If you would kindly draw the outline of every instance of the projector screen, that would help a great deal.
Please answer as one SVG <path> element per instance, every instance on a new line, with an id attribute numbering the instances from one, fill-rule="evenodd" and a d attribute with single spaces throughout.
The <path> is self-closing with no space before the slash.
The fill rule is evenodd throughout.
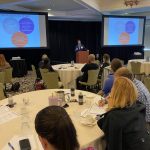
<path id="1" fill-rule="evenodd" d="M 145 17 L 131 17 L 127 16 L 125 17 L 119 16 L 103 16 L 103 17 L 102 40 L 103 41 L 102 44 L 104 46 L 142 46 L 144 41 L 144 33 L 145 21 Z"/>
<path id="2" fill-rule="evenodd" d="M 6 12 L 2 11 L 4 12 L 0 12 L 0 48 L 42 48 L 46 48 L 48 47 L 47 28 L 47 23 L 48 17 L 47 13 L 36 13 L 16 12 Z"/>

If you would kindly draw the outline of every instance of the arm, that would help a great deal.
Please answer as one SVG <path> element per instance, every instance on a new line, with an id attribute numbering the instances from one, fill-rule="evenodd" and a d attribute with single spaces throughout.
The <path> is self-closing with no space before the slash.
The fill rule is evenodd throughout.
<path id="1" fill-rule="evenodd" d="M 107 78 L 104 83 L 102 91 L 103 93 L 103 95 L 107 96 L 108 94 L 109 93 L 110 93 L 112 86 L 110 85 L 111 81 L 109 78 Z"/>
<path id="2" fill-rule="evenodd" d="M 88 67 L 86 63 L 81 70 L 82 72 L 86 72 L 88 69 Z"/>

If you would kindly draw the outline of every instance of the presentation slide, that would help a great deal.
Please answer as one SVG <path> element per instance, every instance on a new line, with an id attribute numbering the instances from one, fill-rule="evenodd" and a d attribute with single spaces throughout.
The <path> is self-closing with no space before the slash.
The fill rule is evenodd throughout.
<path id="1" fill-rule="evenodd" d="M 11 14 L 5 13 L 7 14 L 1 13 L 0 16 L 0 48 L 24 48 L 34 48 L 47 47 L 46 25 L 46 19 L 45 15 L 41 15 L 23 14 Z"/>
<path id="2" fill-rule="evenodd" d="M 106 46 L 123 45 L 142 45 L 143 43 L 143 34 L 144 22 L 144 18 L 131 18 L 111 17 L 107 17 L 105 18 L 104 19 L 104 34 L 103 45 Z"/>

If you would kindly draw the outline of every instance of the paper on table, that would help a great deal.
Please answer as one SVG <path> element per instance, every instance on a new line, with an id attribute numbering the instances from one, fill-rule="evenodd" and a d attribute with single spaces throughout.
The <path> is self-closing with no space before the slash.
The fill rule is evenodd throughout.
<path id="1" fill-rule="evenodd" d="M 13 137 L 9 142 L 11 143 L 15 150 L 20 150 L 19 141 L 27 138 L 29 139 L 31 147 L 31 150 L 37 150 L 37 148 L 35 140 L 33 135 L 24 136 L 26 137 L 16 135 L 16 136 Z M 10 148 L 7 143 L 2 149 L 3 150 L 9 150 Z M 43 149 L 38 149 L 41 150 Z"/>
<path id="2" fill-rule="evenodd" d="M 92 114 L 102 114 L 106 112 L 106 108 L 104 107 L 100 107 L 95 104 L 94 103 L 91 107 L 90 111 L 88 111 Z"/>
<path id="3" fill-rule="evenodd" d="M 0 109 L 0 124 L 6 123 L 7 122 L 18 117 L 18 115 L 10 110 L 9 107 L 5 106 L 1 106 Z"/>

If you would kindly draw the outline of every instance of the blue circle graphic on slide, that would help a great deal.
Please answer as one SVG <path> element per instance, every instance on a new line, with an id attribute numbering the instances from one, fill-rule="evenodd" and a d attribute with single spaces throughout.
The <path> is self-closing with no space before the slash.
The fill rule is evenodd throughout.
<path id="1" fill-rule="evenodd" d="M 14 33 L 19 31 L 19 25 L 17 20 L 13 18 L 6 18 L 5 20 L 4 18 L 3 25 L 4 31 L 8 33 L 9 34 L 14 34 Z"/>
<path id="2" fill-rule="evenodd" d="M 32 33 L 34 29 L 34 25 L 33 21 L 29 18 L 22 18 L 19 22 L 20 27 L 20 31 L 26 34 L 28 34 Z"/>
<path id="3" fill-rule="evenodd" d="M 133 21 L 128 21 L 125 26 L 125 29 L 127 33 L 131 34 L 135 31 L 136 27 Z"/>

